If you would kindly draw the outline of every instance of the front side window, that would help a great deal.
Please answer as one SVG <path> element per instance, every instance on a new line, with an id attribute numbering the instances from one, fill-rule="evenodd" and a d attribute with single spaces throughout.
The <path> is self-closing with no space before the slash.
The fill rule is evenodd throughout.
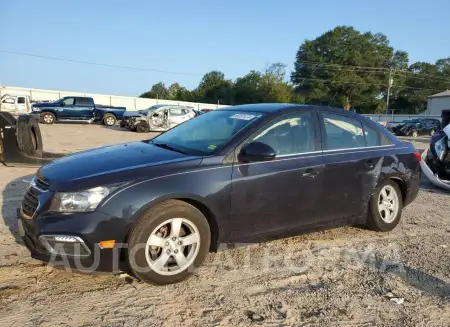
<path id="1" fill-rule="evenodd" d="M 70 97 L 71 98 L 67 98 L 62 101 L 65 107 L 66 106 L 73 106 L 74 104 L 74 98 Z"/>
<path id="2" fill-rule="evenodd" d="M 328 150 L 346 149 L 366 147 L 362 123 L 355 119 L 342 115 L 330 113 L 321 113 L 321 118 L 325 128 L 324 132 L 323 149 Z"/>
<path id="3" fill-rule="evenodd" d="M 299 154 L 307 152 L 311 152 L 315 150 L 314 135 L 314 120 L 312 114 L 309 112 L 303 112 L 290 115 L 284 117 L 271 124 L 256 135 L 251 141 L 264 143 L 273 148 L 278 156 L 283 155 L 288 155 Z"/>
<path id="4" fill-rule="evenodd" d="M 18 104 L 25 104 L 25 97 L 18 97 Z"/>
<path id="5" fill-rule="evenodd" d="M 201 115 L 193 119 L 187 121 L 152 139 L 150 143 L 175 149 L 191 155 L 209 155 L 214 153 L 231 140 L 231 138 L 244 128 L 253 123 L 262 117 L 261 113 L 221 110 L 217 110 L 207 115 Z"/>
<path id="6" fill-rule="evenodd" d="M 15 103 L 14 99 L 10 98 L 8 98 L 4 100 L 3 99 L 2 103 L 9 104 L 13 104 Z"/>

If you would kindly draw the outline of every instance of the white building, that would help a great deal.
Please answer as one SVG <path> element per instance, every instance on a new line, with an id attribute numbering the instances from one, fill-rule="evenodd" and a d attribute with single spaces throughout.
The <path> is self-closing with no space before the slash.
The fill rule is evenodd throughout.
<path id="1" fill-rule="evenodd" d="M 429 96 L 428 99 L 426 114 L 429 115 L 441 116 L 442 109 L 443 110 L 450 110 L 450 90 L 449 90 Z"/>

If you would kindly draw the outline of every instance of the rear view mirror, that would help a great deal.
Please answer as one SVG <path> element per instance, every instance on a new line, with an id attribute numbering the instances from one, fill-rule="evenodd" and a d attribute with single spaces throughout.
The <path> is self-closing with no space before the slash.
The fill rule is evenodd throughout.
<path id="1" fill-rule="evenodd" d="M 251 142 L 243 147 L 240 152 L 238 156 L 239 161 L 245 162 L 258 161 L 269 161 L 275 159 L 276 153 L 274 149 L 268 145 L 264 143 L 258 142 Z"/>

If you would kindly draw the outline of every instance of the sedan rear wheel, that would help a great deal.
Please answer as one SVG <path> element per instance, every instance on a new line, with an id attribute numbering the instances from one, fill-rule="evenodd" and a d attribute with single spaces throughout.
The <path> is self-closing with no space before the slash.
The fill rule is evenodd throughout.
<path id="1" fill-rule="evenodd" d="M 128 259 L 130 267 L 136 277 L 146 282 L 161 285 L 178 282 L 185 279 L 194 273 L 196 268 L 200 266 L 205 259 L 210 247 L 211 235 L 208 222 L 204 215 L 195 207 L 185 202 L 177 200 L 170 200 L 154 206 L 142 216 L 134 226 L 129 238 Z"/>
<path id="2" fill-rule="evenodd" d="M 384 183 L 377 187 L 370 200 L 369 215 L 367 223 L 368 227 L 377 231 L 385 232 L 390 231 L 396 227 L 400 220 L 402 212 L 403 204 L 402 194 L 398 185 L 394 180 L 386 180 Z"/>

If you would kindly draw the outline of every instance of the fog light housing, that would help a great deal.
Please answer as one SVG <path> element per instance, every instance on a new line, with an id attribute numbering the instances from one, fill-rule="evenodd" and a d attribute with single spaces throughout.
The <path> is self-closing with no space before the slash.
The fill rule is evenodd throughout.
<path id="1" fill-rule="evenodd" d="M 79 257 L 88 256 L 92 253 L 90 250 L 81 238 L 77 236 L 63 235 L 42 235 L 38 238 L 42 244 L 50 253 L 65 256 L 77 256 Z"/>

